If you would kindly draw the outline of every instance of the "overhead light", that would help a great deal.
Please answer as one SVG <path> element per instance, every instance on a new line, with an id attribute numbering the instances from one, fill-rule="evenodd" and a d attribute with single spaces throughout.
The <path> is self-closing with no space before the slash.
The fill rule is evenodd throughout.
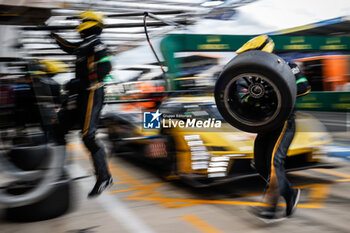
<path id="1" fill-rule="evenodd" d="M 219 5 L 223 3 L 225 1 L 209 1 L 202 3 L 201 6 L 206 7 L 211 7 Z"/>

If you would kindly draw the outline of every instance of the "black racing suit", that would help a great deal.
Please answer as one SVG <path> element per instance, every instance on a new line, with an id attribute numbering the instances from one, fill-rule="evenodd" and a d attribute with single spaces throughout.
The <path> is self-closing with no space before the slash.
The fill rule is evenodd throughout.
<path id="1" fill-rule="evenodd" d="M 275 207 L 276 207 L 280 195 L 285 198 L 286 202 L 290 201 L 294 193 L 291 185 L 286 176 L 285 168 L 284 164 L 289 147 L 294 137 L 295 131 L 295 112 L 292 113 L 282 126 L 270 132 L 258 134 L 255 140 L 254 151 L 254 155 L 255 167 L 258 173 L 264 178 L 267 183 L 265 195 L 265 201 Z M 305 95 L 311 90 L 306 79 L 300 71 L 298 67 L 295 63 L 288 63 L 295 77 L 297 85 L 297 97 Z"/>
<path id="2" fill-rule="evenodd" d="M 78 122 L 82 130 L 82 138 L 85 145 L 91 153 L 94 166 L 97 177 L 101 179 L 106 179 L 109 175 L 104 149 L 95 141 L 95 136 L 104 99 L 103 80 L 111 69 L 111 64 L 108 58 L 106 47 L 101 41 L 98 35 L 92 35 L 84 38 L 82 42 L 74 43 L 68 42 L 55 34 L 51 35 L 57 42 L 61 49 L 70 54 L 76 55 L 76 77 L 68 83 L 67 87 L 71 95 L 76 94 L 76 106 L 69 104 L 62 108 L 58 115 L 59 122 L 55 129 L 56 139 L 58 143 L 65 144 L 65 134 Z"/>

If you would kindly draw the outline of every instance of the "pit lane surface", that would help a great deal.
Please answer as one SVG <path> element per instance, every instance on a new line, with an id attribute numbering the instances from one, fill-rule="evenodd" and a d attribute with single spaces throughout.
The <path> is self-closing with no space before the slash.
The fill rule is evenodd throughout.
<path id="1" fill-rule="evenodd" d="M 337 158 L 335 162 L 343 166 L 335 169 L 316 169 L 289 173 L 289 178 L 295 187 L 302 188 L 301 199 L 295 216 L 282 222 L 268 225 L 257 219 L 249 213 L 249 206 L 256 206 L 261 205 L 261 193 L 265 184 L 258 178 L 246 179 L 220 186 L 202 189 L 195 189 L 178 182 L 169 182 L 161 179 L 154 170 L 141 163 L 133 163 L 127 160 L 110 156 L 109 159 L 111 172 L 116 182 L 111 189 L 95 200 L 88 200 L 86 196 L 89 190 L 93 186 L 94 178 L 89 178 L 76 181 L 74 192 L 74 207 L 71 212 L 61 217 L 47 221 L 32 223 L 9 223 L 4 220 L 0 220 L 0 232 L 10 233 L 15 232 L 37 233 L 44 232 L 148 232 L 171 232 L 205 232 L 209 233 L 232 232 L 299 232 L 349 232 L 350 211 L 350 163 L 346 160 Z M 69 154 L 69 170 L 73 177 L 91 174 L 91 167 L 88 155 L 77 134 L 73 134 L 67 147 Z"/>
<path id="2" fill-rule="evenodd" d="M 322 122 L 326 128 L 328 132 L 336 132 L 340 133 L 345 132 L 349 132 L 350 130 L 350 113 L 348 112 L 329 112 L 309 111 L 302 111 L 305 113 L 310 114 Z M 346 137 L 337 137 L 337 139 L 342 140 L 348 140 L 348 138 Z"/>

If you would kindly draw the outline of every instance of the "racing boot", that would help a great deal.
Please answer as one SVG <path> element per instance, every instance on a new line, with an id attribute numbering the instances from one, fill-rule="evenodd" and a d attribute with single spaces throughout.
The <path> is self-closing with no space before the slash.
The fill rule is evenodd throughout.
<path id="1" fill-rule="evenodd" d="M 102 193 L 105 190 L 113 185 L 113 180 L 111 176 L 108 177 L 104 179 L 97 178 L 97 180 L 93 188 L 89 194 L 88 193 L 88 198 L 92 198 L 96 197 Z"/>
<path id="2" fill-rule="evenodd" d="M 257 217 L 259 219 L 266 223 L 271 223 L 280 221 L 285 219 L 284 214 L 284 213 L 281 208 L 280 208 L 273 206 L 253 206 L 255 207 L 251 207 L 251 213 Z"/>
<path id="3" fill-rule="evenodd" d="M 295 191 L 294 189 L 294 194 L 291 198 L 289 202 L 288 200 L 286 203 L 286 217 L 291 217 L 295 211 L 298 203 L 299 202 L 300 194 L 301 193 L 300 189 L 296 189 Z"/>
<path id="4" fill-rule="evenodd" d="M 113 180 L 111 176 L 108 171 L 107 163 L 105 157 L 106 157 L 103 148 L 100 148 L 98 151 L 92 154 L 92 158 L 96 174 L 97 179 L 95 184 L 93 188 L 89 194 L 88 193 L 88 198 L 95 197 L 101 194 L 104 190 L 113 185 Z"/>

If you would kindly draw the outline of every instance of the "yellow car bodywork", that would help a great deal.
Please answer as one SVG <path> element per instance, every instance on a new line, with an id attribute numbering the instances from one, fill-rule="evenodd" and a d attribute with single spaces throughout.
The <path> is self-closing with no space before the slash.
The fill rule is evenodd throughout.
<path id="1" fill-rule="evenodd" d="M 155 151 L 146 149 L 145 156 L 151 159 L 163 159 L 169 156 L 175 156 L 176 170 L 177 178 L 202 179 L 200 180 L 210 179 L 216 181 L 223 181 L 252 175 L 256 175 L 253 157 L 255 134 L 240 131 L 222 120 L 223 121 L 220 128 L 171 127 L 159 129 L 144 129 L 141 123 L 134 128 L 132 136 L 122 140 L 133 140 L 133 143 L 142 144 L 146 147 L 157 147 L 157 154 L 151 153 L 147 155 L 147 151 Z M 289 149 L 286 162 L 287 168 L 289 162 L 294 160 L 293 165 L 288 168 L 291 170 L 295 170 L 318 166 L 320 162 L 325 155 L 322 150 L 323 147 L 331 142 L 331 138 L 321 123 L 310 115 L 300 113 L 296 113 L 296 133 L 293 141 Z M 216 106 L 213 96 L 196 97 L 192 96 L 176 97 L 167 99 L 165 107 L 160 106 L 160 112 L 164 111 L 167 107 L 183 105 L 209 104 Z M 173 153 L 170 153 L 169 147 L 171 147 L 164 137 L 161 137 L 165 135 L 172 138 L 172 147 Z M 172 121 L 178 121 L 175 117 Z"/>
<path id="2" fill-rule="evenodd" d="M 229 174 L 235 174 L 235 171 L 231 171 L 234 164 L 241 160 L 249 161 L 250 166 L 253 167 L 253 158 L 254 142 L 256 134 L 249 133 L 240 131 L 227 123 L 223 123 L 220 128 L 183 128 L 177 127 L 166 130 L 166 133 L 171 135 L 174 139 L 176 148 L 176 159 L 177 171 L 180 176 L 193 177 L 224 178 L 229 176 Z M 323 152 L 323 147 L 331 142 L 331 137 L 326 131 L 323 125 L 316 119 L 310 115 L 299 113 L 296 114 L 296 133 L 287 155 L 290 158 L 303 156 L 302 163 L 293 165 L 293 170 L 295 170 L 313 166 L 320 162 L 325 155 Z M 207 167 L 202 169 L 195 168 L 196 161 L 193 158 L 190 141 L 185 139 L 185 136 L 195 136 L 197 142 L 202 143 L 205 153 L 209 154 Z M 210 97 L 179 97 L 169 101 L 177 102 L 182 104 L 187 103 L 191 104 L 200 103 L 214 103 L 214 98 Z M 241 170 L 238 175 L 242 175 Z"/>

